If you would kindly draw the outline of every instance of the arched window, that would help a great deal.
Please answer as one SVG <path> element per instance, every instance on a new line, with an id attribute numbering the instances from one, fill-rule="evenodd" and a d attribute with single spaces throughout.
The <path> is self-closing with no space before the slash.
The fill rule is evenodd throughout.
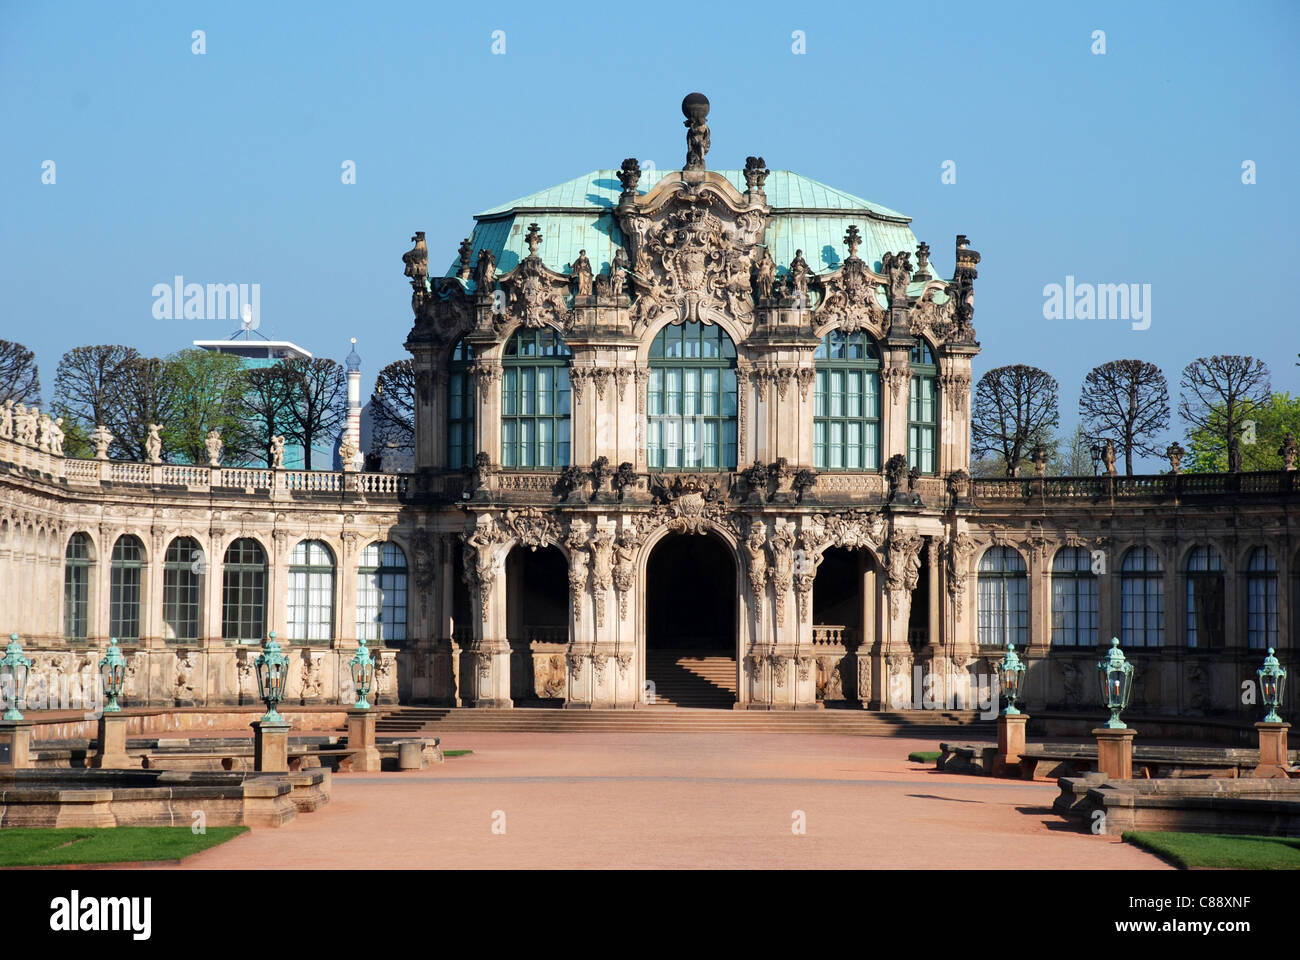
<path id="1" fill-rule="evenodd" d="M 361 554 L 358 572 L 357 638 L 395 646 L 406 640 L 408 567 L 405 555 L 399 546 L 391 542 L 375 542 L 368 545 Z"/>
<path id="2" fill-rule="evenodd" d="M 934 474 L 937 470 L 938 424 L 937 366 L 932 350 L 925 340 L 918 336 L 910 352 L 910 378 L 908 412 L 908 466 L 919 469 L 923 474 Z"/>
<path id="3" fill-rule="evenodd" d="M 122 640 L 140 640 L 141 626 L 140 619 L 144 557 L 143 543 L 134 535 L 123 535 L 117 539 L 112 551 L 110 578 L 110 607 L 109 628 L 110 636 Z"/>
<path id="4" fill-rule="evenodd" d="M 1163 569 L 1158 555 L 1150 547 L 1135 547 L 1126 553 L 1121 566 L 1121 641 L 1124 646 L 1153 647 L 1162 646 L 1164 638 Z"/>
<path id="5" fill-rule="evenodd" d="M 1277 646 L 1278 618 L 1277 569 L 1273 553 L 1267 547 L 1257 547 L 1252 552 L 1249 559 L 1246 578 L 1247 596 L 1247 641 L 1250 648 L 1260 649 Z"/>
<path id="6" fill-rule="evenodd" d="M 570 465 L 570 385 L 568 365 L 571 354 L 563 339 L 550 328 L 520 330 L 506 343 L 502 363 L 502 465 L 507 468 L 536 468 L 555 469 Z"/>
<path id="7" fill-rule="evenodd" d="M 814 439 L 814 466 L 820 470 L 878 470 L 880 441 L 880 358 L 876 343 L 864 332 L 847 333 L 836 330 L 829 333 L 822 339 L 815 352 Z"/>
<path id="8" fill-rule="evenodd" d="M 225 552 L 223 565 L 222 638 L 243 642 L 260 642 L 265 636 L 265 618 L 267 567 L 266 554 L 260 543 L 250 537 L 234 540 Z"/>
<path id="9" fill-rule="evenodd" d="M 1022 647 L 1028 643 L 1028 608 L 1027 569 L 1023 558 L 1013 547 L 993 546 L 982 555 L 978 567 L 978 641 L 981 646 L 1003 646 L 1010 641 Z"/>
<path id="10" fill-rule="evenodd" d="M 202 601 L 202 575 L 205 569 L 204 554 L 198 542 L 190 537 L 177 537 L 171 542 L 165 554 L 163 589 L 163 621 L 165 638 L 175 640 L 196 640 L 199 636 Z"/>
<path id="11" fill-rule="evenodd" d="M 88 622 L 92 542 L 88 534 L 79 531 L 70 537 L 65 553 L 64 604 L 64 637 L 69 640 L 85 640 L 88 636 Z"/>
<path id="12" fill-rule="evenodd" d="M 319 641 L 332 639 L 333 633 L 334 557 L 329 547 L 321 541 L 309 540 L 299 542 L 293 549 L 290 560 L 288 587 L 288 612 L 287 623 L 288 639 L 298 641 Z"/>
<path id="13" fill-rule="evenodd" d="M 1197 546 L 1189 553 L 1185 563 L 1186 597 L 1186 642 L 1188 647 L 1211 648 L 1223 647 L 1225 640 L 1225 594 L 1223 564 L 1218 551 L 1208 546 Z"/>
<path id="14" fill-rule="evenodd" d="M 735 469 L 737 454 L 737 422 L 736 351 L 729 335 L 719 326 L 692 322 L 664 327 L 653 341 L 649 354 L 650 379 L 648 387 L 647 460 L 649 467 L 664 469 Z"/>
<path id="15" fill-rule="evenodd" d="M 1052 645 L 1093 646 L 1097 643 L 1098 598 L 1097 578 L 1092 569 L 1092 555 L 1088 550 L 1078 547 L 1064 547 L 1056 552 L 1052 569 Z"/>
<path id="16" fill-rule="evenodd" d="M 447 403 L 447 418 L 448 468 L 461 469 L 472 465 L 476 451 L 475 446 L 475 379 L 470 371 L 474 358 L 473 348 L 466 340 L 460 339 L 452 350 L 449 368 Z"/>

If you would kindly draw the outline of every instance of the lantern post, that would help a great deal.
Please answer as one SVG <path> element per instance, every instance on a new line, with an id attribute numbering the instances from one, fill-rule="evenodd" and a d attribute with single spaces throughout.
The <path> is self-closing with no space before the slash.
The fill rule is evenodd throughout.
<path id="1" fill-rule="evenodd" d="M 1002 776 L 1009 774 L 1021 775 L 1020 761 L 1026 748 L 1026 726 L 1029 716 L 1017 709 L 1016 702 L 1021 695 L 1026 666 L 1014 649 L 1014 643 L 1008 643 L 1006 653 L 998 668 L 998 678 L 1007 702 L 997 719 L 998 745 L 994 761 L 993 775 Z"/>
<path id="2" fill-rule="evenodd" d="M 1122 711 L 1128 706 L 1133 684 L 1134 666 L 1128 662 L 1120 648 L 1118 638 L 1112 638 L 1112 645 L 1106 657 L 1097 664 L 1102 703 L 1111 712 L 1107 724 L 1092 731 L 1098 742 L 1098 770 L 1111 779 L 1132 779 L 1132 745 L 1137 731 L 1126 726 L 1120 718 Z"/>
<path id="3" fill-rule="evenodd" d="M 371 709 L 367 698 L 373 688 L 374 672 L 374 657 L 367 649 L 365 639 L 361 638 L 354 656 L 349 663 L 356 697 L 354 705 L 348 712 L 348 765 L 351 770 L 363 772 L 372 772 L 381 770 L 381 758 L 376 746 L 376 728 L 377 712 Z"/>
<path id="4" fill-rule="evenodd" d="M 140 766 L 138 761 L 133 763 L 126 751 L 126 718 L 118 701 L 122 695 L 125 682 L 126 660 L 119 647 L 116 638 L 111 638 L 104 657 L 99 661 L 99 670 L 102 682 L 103 694 L 107 701 L 100 712 L 97 721 L 97 749 L 92 765 L 102 768 L 127 768 Z"/>
<path id="5" fill-rule="evenodd" d="M 18 634 L 12 633 L 4 655 L 0 660 L 0 696 L 6 707 L 3 717 L 0 721 L 0 770 L 23 769 L 31 766 L 30 752 L 31 720 L 25 719 L 17 706 L 25 698 L 28 676 L 33 662 L 24 655 Z"/>
<path id="6" fill-rule="evenodd" d="M 1258 734 L 1260 760 L 1252 775 L 1261 778 L 1278 778 L 1287 777 L 1290 763 L 1287 744 L 1289 724 L 1284 721 L 1278 710 L 1283 706 L 1287 673 L 1275 656 L 1275 648 L 1269 648 L 1263 665 L 1256 671 L 1261 703 L 1268 711 L 1263 719 L 1255 724 Z"/>
<path id="7" fill-rule="evenodd" d="M 260 696 L 267 708 L 267 713 L 259 720 L 251 723 L 255 736 L 255 770 L 266 772 L 288 772 L 288 734 L 291 724 L 278 713 L 276 707 L 283 701 L 289 672 L 289 662 L 282 652 L 274 632 L 270 632 L 260 655 L 254 661 Z"/>

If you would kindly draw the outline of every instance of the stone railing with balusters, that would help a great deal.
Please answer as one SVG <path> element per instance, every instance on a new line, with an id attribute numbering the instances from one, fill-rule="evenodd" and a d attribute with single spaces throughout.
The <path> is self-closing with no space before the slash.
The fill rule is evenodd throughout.
<path id="1" fill-rule="evenodd" d="M 857 631 L 853 628 L 842 625 L 823 625 L 819 624 L 813 626 L 813 646 L 839 646 L 847 649 L 857 643 Z"/>
<path id="2" fill-rule="evenodd" d="M 353 493 L 374 496 L 402 497 L 407 493 L 409 477 L 404 474 L 356 473 L 329 471 L 274 470 L 262 468 L 160 463 L 143 463 L 107 460 L 86 460 L 56 455 L 0 437 L 0 468 L 36 473 L 76 488 L 92 488 L 107 485 L 141 485 L 180 488 L 190 491 L 231 489 L 251 493 L 266 490 L 272 497 L 303 493 Z"/>
<path id="3" fill-rule="evenodd" d="M 1210 496 L 1260 495 L 1290 497 L 1300 491 L 1300 474 L 1293 470 L 1249 473 L 1188 473 L 1126 476 L 984 478 L 971 480 L 972 499 L 976 503 L 1040 501 L 1124 501 L 1182 499 Z"/>

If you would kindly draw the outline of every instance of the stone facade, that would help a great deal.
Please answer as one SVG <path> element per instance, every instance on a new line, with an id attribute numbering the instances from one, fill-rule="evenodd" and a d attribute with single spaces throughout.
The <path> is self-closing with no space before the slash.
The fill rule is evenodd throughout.
<path id="1" fill-rule="evenodd" d="M 293 644 L 290 701 L 346 702 L 346 662 L 356 644 L 357 562 L 367 543 L 393 542 L 407 557 L 407 638 L 399 648 L 380 647 L 380 700 L 494 706 L 561 700 L 569 707 L 616 708 L 641 704 L 647 665 L 648 573 L 655 550 L 671 537 L 709 537 L 722 545 L 732 565 L 697 587 L 733 598 L 737 706 L 770 709 L 814 708 L 836 699 L 878 708 L 911 706 L 920 685 L 934 702 L 966 701 L 1002 651 L 979 647 L 979 561 L 989 547 L 1011 547 L 1026 563 L 1028 709 L 1094 710 L 1098 646 L 1053 646 L 1052 563 L 1059 548 L 1082 546 L 1097 563 L 1096 641 L 1121 634 L 1121 564 L 1130 546 L 1150 547 L 1162 561 L 1164 644 L 1126 650 L 1138 664 L 1136 711 L 1254 718 L 1239 692 L 1264 654 L 1245 645 L 1245 572 L 1254 547 L 1268 546 L 1275 560 L 1277 645 L 1295 643 L 1296 473 L 972 480 L 968 475 L 974 279 L 980 255 L 959 235 L 951 279 L 932 277 L 928 244 L 858 257 L 865 236 L 912 238 L 904 217 L 871 206 L 819 211 L 769 203 L 761 157 L 731 177 L 704 168 L 708 128 L 688 111 L 693 162 L 638 192 L 643 174 L 635 159 L 610 172 L 622 188 L 607 217 L 610 257 L 547 263 L 545 230 L 523 222 L 550 209 L 523 206 L 485 219 L 446 277 L 430 277 L 423 233 L 404 260 L 415 320 L 406 342 L 415 364 L 415 466 L 410 474 L 323 473 L 73 460 L 0 438 L 0 601 L 33 656 L 72 664 L 101 650 L 107 637 L 108 553 L 119 534 L 134 533 L 146 546 L 141 640 L 126 649 L 132 667 L 128 703 L 234 704 L 256 697 L 248 662 L 256 647 L 221 639 L 222 580 L 215 561 L 237 537 L 255 538 L 268 554 L 267 625 L 284 636 L 289 556 L 302 539 L 325 542 L 335 557 L 331 640 Z M 711 470 L 654 468 L 646 451 L 652 344 L 665 328 L 696 324 L 723 329 L 735 350 L 735 462 Z M 502 465 L 505 349 L 517 331 L 548 330 L 563 338 L 571 394 L 569 462 L 546 470 Z M 879 350 L 879 468 L 815 470 L 815 350 L 830 332 L 866 333 Z M 195 538 L 213 565 L 205 580 L 202 638 L 184 644 L 163 639 L 161 557 L 174 536 Z M 1223 560 L 1225 644 L 1211 649 L 1186 644 L 1186 557 L 1197 545 L 1213 545 Z M 938 409 L 932 470 L 909 469 L 909 389 L 918 337 L 931 350 Z M 64 551 L 77 531 L 93 542 L 90 621 L 85 644 L 63 639 Z M 563 559 L 564 579 L 548 596 L 565 610 L 562 624 L 531 625 L 518 597 L 528 586 L 515 557 L 553 550 Z M 814 273 L 800 252 L 772 259 L 791 223 L 811 215 L 838 223 L 843 254 L 818 254 L 835 267 Z M 472 453 L 469 464 L 451 462 L 449 388 L 458 343 L 471 354 Z M 820 622 L 813 599 L 817 578 L 832 550 L 846 586 L 847 622 Z M 511 220 L 528 253 L 507 251 L 491 225 Z"/>

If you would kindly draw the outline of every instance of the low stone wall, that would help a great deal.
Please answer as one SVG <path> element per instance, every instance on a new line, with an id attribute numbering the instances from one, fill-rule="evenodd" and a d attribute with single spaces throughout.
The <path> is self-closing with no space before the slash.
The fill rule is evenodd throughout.
<path id="1" fill-rule="evenodd" d="M 265 713 L 265 705 L 218 709 L 129 709 L 124 712 L 127 736 L 192 732 L 207 730 L 222 731 L 245 729 Z M 58 740 L 95 739 L 97 732 L 97 720 L 78 713 L 62 712 L 46 721 L 39 712 L 27 715 L 32 721 L 32 740 Z M 345 728 L 347 713 L 346 708 L 324 709 L 281 707 L 280 711 L 296 730 L 333 731 Z"/>
<path id="2" fill-rule="evenodd" d="M 1300 836 L 1300 781 L 1280 779 L 1224 778 L 1190 779 L 1110 780 L 1096 774 L 1083 778 L 1060 778 L 1060 792 L 1053 809 L 1081 829 L 1108 835 L 1118 835 L 1130 830 L 1153 830 L 1288 836 Z"/>
<path id="3" fill-rule="evenodd" d="M 330 801 L 331 771 L 319 768 L 286 774 L 250 774 L 220 771 L 87 770 L 40 769 L 0 772 L 0 827 L 45 827 L 190 826 L 200 822 L 206 826 L 279 826 L 293 819 L 299 812 L 312 812 Z"/>

